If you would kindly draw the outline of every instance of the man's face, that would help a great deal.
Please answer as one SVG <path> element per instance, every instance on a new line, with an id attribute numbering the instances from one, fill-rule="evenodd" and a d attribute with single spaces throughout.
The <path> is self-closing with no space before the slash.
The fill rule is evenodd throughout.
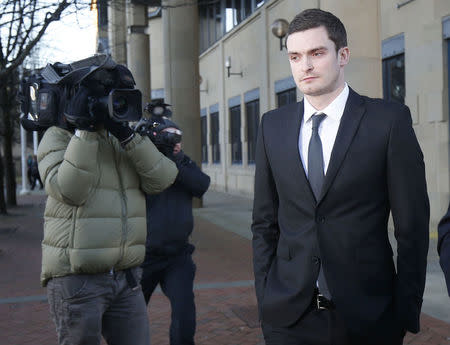
<path id="1" fill-rule="evenodd" d="M 293 77 L 297 86 L 304 95 L 311 96 L 320 96 L 332 93 L 344 85 L 344 73 L 343 68 L 348 62 L 349 52 L 347 47 L 341 48 L 337 53 L 334 42 L 329 39 L 328 34 L 325 27 L 319 27 L 291 34 L 288 38 L 287 43 L 288 56 Z"/>

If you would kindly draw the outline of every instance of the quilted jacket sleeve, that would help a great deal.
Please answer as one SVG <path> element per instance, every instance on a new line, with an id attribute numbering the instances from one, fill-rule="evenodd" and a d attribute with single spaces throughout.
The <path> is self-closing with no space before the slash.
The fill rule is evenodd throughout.
<path id="1" fill-rule="evenodd" d="M 158 150 L 148 137 L 143 137 L 138 134 L 136 134 L 134 138 L 125 146 L 125 150 L 131 161 L 132 161 L 139 176 L 141 188 L 146 194 L 156 194 L 161 192 L 173 183 L 178 173 L 175 163 L 166 157 L 160 152 Z"/>
<path id="2" fill-rule="evenodd" d="M 98 173 L 97 168 L 97 150 L 98 146 L 97 133 L 93 133 L 85 131 L 80 131 L 80 137 L 76 136 L 66 130 L 56 127 L 51 127 L 46 132 L 38 148 L 38 161 L 40 176 L 44 182 L 46 193 L 50 196 L 60 201 L 70 205 L 78 206 L 84 203 L 96 182 Z"/>

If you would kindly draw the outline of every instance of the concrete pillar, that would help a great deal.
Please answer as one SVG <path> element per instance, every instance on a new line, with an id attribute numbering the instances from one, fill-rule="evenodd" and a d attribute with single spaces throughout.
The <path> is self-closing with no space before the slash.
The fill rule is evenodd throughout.
<path id="1" fill-rule="evenodd" d="M 108 35 L 111 55 L 114 60 L 118 63 L 126 65 L 127 63 L 127 55 L 126 32 L 125 0 L 110 0 L 108 8 Z"/>
<path id="2" fill-rule="evenodd" d="M 33 154 L 36 155 L 37 155 L 38 145 L 38 133 L 37 131 L 33 131 Z"/>
<path id="3" fill-rule="evenodd" d="M 150 61 L 149 40 L 149 36 L 147 33 L 148 19 L 147 14 L 147 6 L 127 1 L 126 6 L 127 38 L 127 66 L 132 73 L 136 82 L 136 86 L 142 93 L 142 98 L 144 105 L 149 102 L 151 97 L 150 78 Z"/>
<path id="4" fill-rule="evenodd" d="M 219 70 L 221 71 L 218 76 L 219 78 L 218 80 L 220 100 L 219 107 L 219 128 L 220 160 L 222 169 L 223 181 L 223 187 L 225 192 L 228 191 L 228 155 L 229 157 L 228 145 L 229 121 L 227 121 L 228 117 L 227 111 L 228 111 L 226 95 L 226 90 L 225 86 L 226 78 L 226 69 L 224 68 L 226 59 L 225 54 L 224 43 L 222 39 L 219 44 L 220 53 Z"/>
<path id="5" fill-rule="evenodd" d="M 260 68 L 261 70 L 260 105 L 260 113 L 262 114 L 268 111 L 275 106 L 270 104 L 270 79 L 269 56 L 269 30 L 266 29 L 269 27 L 267 16 L 268 17 L 267 13 L 268 11 L 266 5 L 261 11 L 261 17 L 260 24 L 261 22 L 260 38 L 262 43 L 261 60 Z"/>
<path id="6" fill-rule="evenodd" d="M 108 13 L 107 0 L 97 0 L 97 38 L 96 42 L 97 46 L 96 52 L 102 54 L 110 54 L 108 39 L 109 34 L 108 31 Z"/>
<path id="7" fill-rule="evenodd" d="M 166 0 L 161 3 L 167 7 L 163 8 L 162 16 L 163 24 L 163 36 L 165 71 L 165 101 L 172 105 L 173 115 L 173 120 L 179 125 L 183 132 L 183 150 L 201 167 L 201 131 L 199 91 L 199 82 L 198 13 L 197 2 L 193 1 L 187 6 L 185 0 Z"/>

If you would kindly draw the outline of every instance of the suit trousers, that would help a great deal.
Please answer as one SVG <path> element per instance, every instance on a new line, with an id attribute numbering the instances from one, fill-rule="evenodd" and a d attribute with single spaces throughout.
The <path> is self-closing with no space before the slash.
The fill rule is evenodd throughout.
<path id="1" fill-rule="evenodd" d="M 59 345 L 100 345 L 102 334 L 108 345 L 150 345 L 149 323 L 143 295 L 140 287 L 133 289 L 129 286 L 124 270 L 110 273 L 98 274 L 69 275 L 62 277 L 53 278 L 48 282 L 47 289 L 48 299 L 50 306 L 50 312 L 56 327 Z M 135 268 L 130 271 L 138 282 L 141 274 L 141 268 Z"/>
<path id="2" fill-rule="evenodd" d="M 262 329 L 266 345 L 403 345 L 403 340 L 404 332 L 394 339 L 392 339 L 388 342 L 379 343 L 375 342 L 369 337 L 360 337 L 350 334 L 343 320 L 336 310 L 318 310 L 313 303 L 310 307 L 295 324 L 288 327 L 273 327 L 262 321 Z"/>
<path id="3" fill-rule="evenodd" d="M 194 338 L 196 326 L 196 314 L 193 289 L 193 283 L 195 275 L 196 267 L 189 252 L 171 257 L 159 257 L 151 259 L 146 258 L 143 266 L 143 273 L 141 282 L 146 302 L 148 303 L 156 287 L 159 284 L 163 293 L 170 299 L 171 309 L 170 342 L 171 345 L 194 345 Z"/>
<path id="4" fill-rule="evenodd" d="M 349 345 L 344 323 L 334 310 L 320 310 L 316 308 L 310 308 L 295 324 L 288 327 L 273 327 L 263 322 L 262 327 L 264 338 L 267 345 Z"/>

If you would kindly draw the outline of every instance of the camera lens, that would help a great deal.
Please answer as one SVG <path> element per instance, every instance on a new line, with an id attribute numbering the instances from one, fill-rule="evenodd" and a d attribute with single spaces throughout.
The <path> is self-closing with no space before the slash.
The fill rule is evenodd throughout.
<path id="1" fill-rule="evenodd" d="M 139 90 L 131 89 L 112 89 L 107 97 L 108 111 L 109 116 L 119 122 L 137 121 L 141 118 L 142 114 L 142 96 Z"/>
<path id="2" fill-rule="evenodd" d="M 114 99 L 113 104 L 113 110 L 115 115 L 117 116 L 121 116 L 125 114 L 127 110 L 128 106 L 127 101 L 124 97 L 118 97 Z"/>

